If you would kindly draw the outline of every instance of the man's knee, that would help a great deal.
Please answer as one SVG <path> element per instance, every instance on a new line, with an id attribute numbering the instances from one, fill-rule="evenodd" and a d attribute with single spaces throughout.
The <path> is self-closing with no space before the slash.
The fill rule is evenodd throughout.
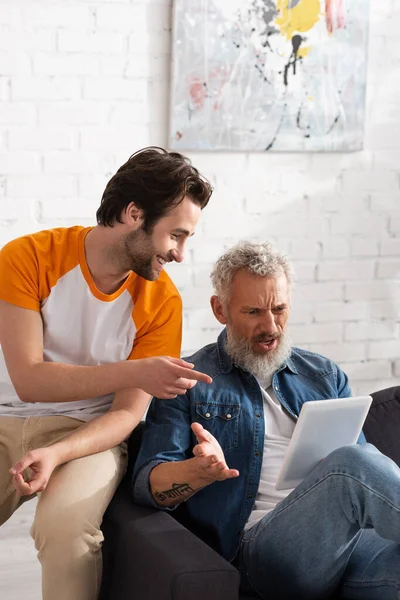
<path id="1" fill-rule="evenodd" d="M 47 511 L 45 506 L 38 507 L 31 530 L 31 535 L 35 542 L 35 546 L 39 550 L 45 546 L 58 547 L 68 552 L 68 549 L 73 552 L 83 552 L 87 549 L 95 550 L 100 547 L 103 540 L 103 536 L 99 527 L 92 523 L 91 519 L 75 510 L 69 509 L 58 510 L 54 507 Z"/>
<path id="2" fill-rule="evenodd" d="M 324 460 L 322 464 L 326 467 L 330 467 L 337 472 L 346 472 L 355 470 L 359 471 L 360 469 L 364 471 L 374 466 L 377 461 L 375 460 L 382 457 L 381 453 L 371 444 L 367 443 L 362 444 L 355 444 L 341 447 L 330 453 Z"/>

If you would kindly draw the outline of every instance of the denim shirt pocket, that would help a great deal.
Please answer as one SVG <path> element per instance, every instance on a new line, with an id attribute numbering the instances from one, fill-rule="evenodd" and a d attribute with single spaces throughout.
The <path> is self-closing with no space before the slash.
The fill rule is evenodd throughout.
<path id="1" fill-rule="evenodd" d="M 196 420 L 217 439 L 223 451 L 231 449 L 238 446 L 240 405 L 238 404 L 225 404 L 205 402 L 196 402 Z"/>

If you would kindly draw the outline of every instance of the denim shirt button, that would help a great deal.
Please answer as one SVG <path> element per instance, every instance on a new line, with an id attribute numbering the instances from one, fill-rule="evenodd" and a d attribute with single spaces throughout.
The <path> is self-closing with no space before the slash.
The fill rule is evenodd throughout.
<path id="1" fill-rule="evenodd" d="M 279 390 L 279 387 L 277 386 L 275 386 L 275 390 Z"/>
<path id="2" fill-rule="evenodd" d="M 260 413 L 256 413 L 256 417 L 259 418 L 261 418 L 261 414 Z"/>
<path id="3" fill-rule="evenodd" d="M 260 452 L 255 452 L 255 456 L 258 457 L 260 456 Z"/>
<path id="4" fill-rule="evenodd" d="M 252 494 L 248 494 L 247 497 L 249 499 L 250 499 L 254 496 Z"/>
<path id="5" fill-rule="evenodd" d="M 232 417 L 232 415 L 228 413 L 226 416 L 227 419 L 231 419 Z"/>
<path id="6" fill-rule="evenodd" d="M 206 414 L 205 412 L 205 417 L 210 418 L 211 414 L 208 412 Z"/>

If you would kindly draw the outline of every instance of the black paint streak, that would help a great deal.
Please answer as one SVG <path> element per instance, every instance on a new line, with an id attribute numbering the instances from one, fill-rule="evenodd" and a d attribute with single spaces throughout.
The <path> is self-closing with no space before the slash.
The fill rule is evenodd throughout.
<path id="1" fill-rule="evenodd" d="M 296 123 L 298 128 L 303 131 L 305 130 L 309 130 L 310 128 L 310 126 L 309 125 L 303 126 L 301 123 L 302 112 L 304 104 L 303 101 L 299 108 L 296 119 Z"/>
<path id="2" fill-rule="evenodd" d="M 299 108 L 298 113 L 297 111 L 296 122 L 297 128 L 301 131 L 305 132 L 304 136 L 305 138 L 309 138 L 311 137 L 310 132 L 310 125 L 306 125 L 306 126 L 302 125 L 301 120 L 302 116 L 302 112 L 304 104 L 305 103 L 302 103 Z"/>
<path id="3" fill-rule="evenodd" d="M 335 118 L 332 124 L 328 130 L 327 129 L 326 135 L 329 135 L 332 131 L 338 122 L 340 118 L 340 114 L 338 114 Z"/>
<path id="4" fill-rule="evenodd" d="M 263 71 L 259 65 L 257 64 L 254 65 L 256 69 L 259 73 L 265 83 L 271 83 L 265 75 Z M 264 64 L 263 66 L 265 66 Z"/>
<path id="5" fill-rule="evenodd" d="M 287 86 L 288 84 L 288 74 L 290 67 L 293 67 L 293 74 L 296 75 L 296 66 L 299 59 L 298 54 L 299 49 L 303 40 L 302 36 L 295 34 L 292 39 L 292 46 L 293 50 L 288 62 L 284 69 L 284 85 Z"/>
<path id="6" fill-rule="evenodd" d="M 287 103 L 285 102 L 281 116 L 277 129 L 273 138 L 270 143 L 269 143 L 265 149 L 265 151 L 269 151 L 273 146 L 278 136 L 286 114 L 287 107 Z"/>
<path id="7" fill-rule="evenodd" d="M 302 129 L 302 127 L 300 123 L 301 111 L 302 106 L 300 106 L 300 107 L 297 114 L 296 121 L 297 127 L 300 129 Z"/>

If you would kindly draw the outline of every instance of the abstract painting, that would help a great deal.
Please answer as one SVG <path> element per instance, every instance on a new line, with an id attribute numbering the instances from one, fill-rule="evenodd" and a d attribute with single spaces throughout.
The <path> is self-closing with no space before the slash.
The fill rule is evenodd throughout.
<path id="1" fill-rule="evenodd" d="M 176 150 L 300 151 L 354 151 L 362 148 L 364 124 L 369 0 L 175 0 L 174 9 L 170 133 L 169 145 Z"/>

